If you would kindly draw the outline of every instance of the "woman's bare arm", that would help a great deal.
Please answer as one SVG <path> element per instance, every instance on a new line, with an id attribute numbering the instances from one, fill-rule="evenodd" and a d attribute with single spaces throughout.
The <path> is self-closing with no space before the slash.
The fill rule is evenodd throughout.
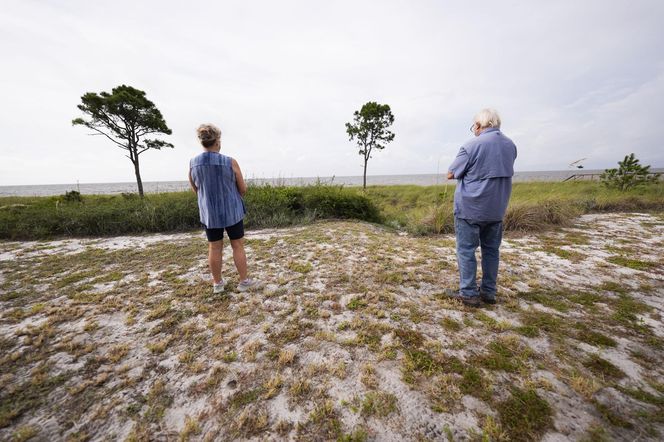
<path id="1" fill-rule="evenodd" d="M 198 192 L 198 188 L 196 186 L 193 180 L 191 173 L 191 169 L 190 168 L 188 175 L 190 185 L 193 192 L 196 193 Z"/>
<path id="2" fill-rule="evenodd" d="M 247 187 L 245 182 L 239 165 L 235 159 L 232 159 L 232 167 L 235 174 L 237 187 L 240 194 L 242 197 L 246 193 Z"/>

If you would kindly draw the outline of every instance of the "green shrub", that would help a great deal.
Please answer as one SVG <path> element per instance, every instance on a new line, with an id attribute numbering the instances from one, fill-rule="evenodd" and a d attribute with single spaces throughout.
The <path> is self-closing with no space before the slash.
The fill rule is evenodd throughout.
<path id="1" fill-rule="evenodd" d="M 650 166 L 643 166 L 639 164 L 639 160 L 635 156 L 633 152 L 631 154 L 624 157 L 623 161 L 618 161 L 619 167 L 617 168 L 607 169 L 602 173 L 600 178 L 602 183 L 609 188 L 615 188 L 624 191 L 636 187 L 654 183 L 658 181 L 660 174 L 654 174 L 650 172 Z"/>
<path id="2" fill-rule="evenodd" d="M 63 201 L 68 202 L 82 202 L 82 197 L 80 193 L 80 192 L 72 190 L 73 191 L 67 191 L 63 196 Z"/>
<path id="3" fill-rule="evenodd" d="M 245 202 L 247 210 L 246 226 L 251 227 L 273 227 L 286 226 L 321 219 L 357 219 L 374 222 L 380 221 L 380 215 L 377 207 L 363 195 L 339 186 L 315 185 L 302 187 L 267 186 L 251 186 L 245 197 Z"/>
<path id="4" fill-rule="evenodd" d="M 199 216 L 196 196 L 189 192 L 150 194 L 141 199 L 134 194 L 108 195 L 77 195 L 71 192 L 64 197 L 13 197 L 0 199 L 0 239 L 40 239 L 58 236 L 99 236 L 144 233 L 183 231 L 200 228 Z M 288 226 L 327 218 L 358 219 L 373 222 L 380 221 L 379 211 L 369 199 L 362 195 L 339 186 L 316 185 L 304 187 L 251 186 L 245 197 L 247 213 L 244 224 L 249 228 Z"/>

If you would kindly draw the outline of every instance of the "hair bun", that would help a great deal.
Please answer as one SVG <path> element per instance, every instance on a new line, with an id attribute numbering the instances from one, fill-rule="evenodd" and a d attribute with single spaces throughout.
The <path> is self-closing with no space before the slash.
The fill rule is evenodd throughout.
<path id="1" fill-rule="evenodd" d="M 210 147 L 216 143 L 221 137 L 221 132 L 219 128 L 211 124 L 201 124 L 197 129 L 197 135 L 204 147 Z"/>

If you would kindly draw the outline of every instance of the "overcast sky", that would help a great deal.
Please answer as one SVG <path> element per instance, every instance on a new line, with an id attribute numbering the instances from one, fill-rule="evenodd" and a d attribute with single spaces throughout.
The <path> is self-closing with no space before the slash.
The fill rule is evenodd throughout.
<path id="1" fill-rule="evenodd" d="M 362 160 L 345 133 L 344 125 L 367 100 L 390 104 L 395 117 L 395 141 L 369 161 L 368 175 L 434 173 L 447 167 L 469 134 L 473 114 L 482 107 L 495 107 L 502 114 L 503 130 L 519 147 L 517 170 L 560 170 L 584 156 L 586 168 L 607 168 L 630 152 L 655 167 L 664 167 L 664 150 L 660 128 L 664 115 L 664 4 L 663 0 L 481 1 L 248 1 L 113 1 L 3 0 L 0 16 L 0 185 L 134 181 L 132 165 L 121 150 L 80 126 L 72 127 L 71 120 L 82 115 L 76 107 L 85 92 L 102 92 L 124 83 L 143 90 L 162 112 L 174 135 L 165 137 L 176 149 L 141 154 L 144 181 L 185 180 L 189 159 L 200 151 L 194 129 L 202 122 L 213 122 L 223 130 L 222 150 L 237 159 L 247 177 L 277 177 L 361 175 Z"/>

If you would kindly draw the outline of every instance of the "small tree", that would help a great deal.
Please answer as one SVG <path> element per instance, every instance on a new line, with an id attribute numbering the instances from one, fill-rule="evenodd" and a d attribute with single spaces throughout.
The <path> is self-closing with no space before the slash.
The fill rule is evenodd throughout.
<path id="1" fill-rule="evenodd" d="M 127 157 L 133 162 L 139 195 L 143 198 L 144 192 L 140 174 L 139 155 L 150 149 L 173 148 L 173 144 L 157 139 L 147 139 L 143 137 L 154 134 L 172 134 L 171 129 L 167 125 L 160 111 L 156 108 L 155 104 L 146 98 L 145 92 L 126 85 L 122 85 L 112 89 L 112 93 L 103 92 L 99 93 L 89 92 L 81 96 L 82 104 L 77 106 L 82 112 L 88 115 L 90 119 L 77 118 L 72 121 L 72 125 L 82 125 L 94 131 L 94 135 L 103 135 L 119 147 L 128 152 Z"/>
<path id="2" fill-rule="evenodd" d="M 643 166 L 639 164 L 639 160 L 635 158 L 634 152 L 629 155 L 625 156 L 624 160 L 618 162 L 620 168 L 607 169 L 601 174 L 600 179 L 603 184 L 610 188 L 617 188 L 623 191 L 642 185 L 658 181 L 659 174 L 650 173 L 650 166 Z"/>
<path id="3" fill-rule="evenodd" d="M 387 143 L 391 142 L 396 135 L 387 129 L 394 123 L 394 117 L 390 110 L 390 106 L 386 104 L 382 105 L 375 102 L 368 102 L 362 106 L 361 111 L 355 111 L 353 123 L 345 123 L 346 131 L 349 136 L 350 141 L 356 140 L 359 150 L 359 154 L 364 158 L 363 188 L 366 188 L 366 180 L 367 164 L 371 156 L 373 149 L 381 150 L 385 148 Z"/>

